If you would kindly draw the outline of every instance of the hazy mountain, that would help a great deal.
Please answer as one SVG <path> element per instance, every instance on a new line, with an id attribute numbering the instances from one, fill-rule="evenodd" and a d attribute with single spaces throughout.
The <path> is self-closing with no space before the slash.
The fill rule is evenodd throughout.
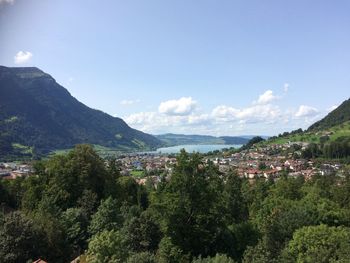
<path id="1" fill-rule="evenodd" d="M 156 135 L 156 137 L 160 140 L 167 146 L 194 144 L 244 144 L 248 142 L 250 140 L 247 138 L 232 136 L 226 136 L 218 137 L 206 135 L 193 135 L 175 134 L 167 133 L 169 134 Z"/>
<path id="2" fill-rule="evenodd" d="M 153 136 L 131 128 L 120 118 L 113 117 L 99 110 L 91 109 L 76 99 L 63 87 L 56 82 L 54 78 L 37 68 L 32 67 L 20 68 L 11 68 L 0 66 L 0 156 L 19 153 L 30 154 L 33 150 L 39 153 L 46 153 L 55 149 L 68 148 L 80 143 L 88 143 L 117 148 L 122 150 L 133 149 L 150 149 L 158 146 L 162 143 Z"/>

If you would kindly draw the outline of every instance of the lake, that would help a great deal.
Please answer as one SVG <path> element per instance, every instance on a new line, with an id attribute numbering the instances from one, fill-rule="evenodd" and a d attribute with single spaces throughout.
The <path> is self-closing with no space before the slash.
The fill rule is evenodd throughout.
<path id="1" fill-rule="evenodd" d="M 181 149 L 185 149 L 186 151 L 190 153 L 194 152 L 205 153 L 212 151 L 219 150 L 226 148 L 232 148 L 230 147 L 238 148 L 242 146 L 243 145 L 177 145 L 179 146 L 166 147 L 160 148 L 156 150 L 156 152 L 161 153 L 170 154 L 175 153 L 179 153 Z"/>

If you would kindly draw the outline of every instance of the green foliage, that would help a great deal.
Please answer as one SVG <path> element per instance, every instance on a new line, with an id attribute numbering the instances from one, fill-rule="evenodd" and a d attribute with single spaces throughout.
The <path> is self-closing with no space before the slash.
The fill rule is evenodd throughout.
<path id="1" fill-rule="evenodd" d="M 127 263 L 156 263 L 156 259 L 155 255 L 149 252 L 141 252 L 132 255 L 127 259 Z"/>
<path id="2" fill-rule="evenodd" d="M 350 156 L 350 138 L 348 137 L 338 137 L 337 140 L 329 142 L 322 144 L 317 144 L 313 143 L 308 146 L 302 153 L 302 157 L 305 158 L 321 158 L 319 157 L 330 159 L 338 159 L 345 158 Z"/>
<path id="3" fill-rule="evenodd" d="M 139 217 L 134 217 L 129 220 L 128 221 L 125 226 L 125 236 L 129 245 L 130 249 L 135 252 L 149 251 L 152 252 L 156 251 L 161 238 L 161 233 L 159 224 L 155 217 L 151 213 L 150 211 L 143 211 Z"/>
<path id="4" fill-rule="evenodd" d="M 256 246 L 249 246 L 246 250 L 243 256 L 242 263 L 273 263 L 274 261 L 272 256 L 269 251 L 265 248 L 265 246 L 261 240 Z"/>
<path id="5" fill-rule="evenodd" d="M 84 190 L 81 197 L 77 200 L 77 204 L 79 208 L 80 207 L 83 214 L 85 218 L 89 220 L 91 217 L 96 211 L 99 204 L 98 203 L 98 199 L 97 194 L 90 190 L 84 189 Z"/>
<path id="6" fill-rule="evenodd" d="M 265 140 L 261 137 L 259 136 L 255 136 L 257 137 L 254 137 L 247 143 L 242 147 L 241 146 L 241 150 L 243 150 L 250 149 L 253 145 L 261 142 Z"/>
<path id="7" fill-rule="evenodd" d="M 230 258 L 225 255 L 220 254 L 216 254 L 214 257 L 210 257 L 204 258 L 199 257 L 199 258 L 192 261 L 192 263 L 235 263 L 235 261 L 234 260 Z"/>
<path id="8" fill-rule="evenodd" d="M 232 172 L 227 176 L 223 194 L 224 202 L 227 210 L 226 215 L 227 215 L 227 219 L 228 224 L 237 223 L 244 221 L 248 218 L 248 208 L 243 196 L 242 191 L 242 187 L 243 181 L 236 173 Z"/>
<path id="9" fill-rule="evenodd" d="M 139 204 L 138 203 L 138 189 L 139 187 L 136 182 L 134 178 L 126 176 L 124 176 L 117 179 L 117 183 L 119 188 L 118 196 L 118 200 L 122 203 L 124 203 L 130 206 Z"/>
<path id="10" fill-rule="evenodd" d="M 350 229 L 343 227 L 331 227 L 324 225 L 305 227 L 298 230 L 294 233 L 293 238 L 289 243 L 283 253 L 282 258 L 284 258 L 290 262 L 306 263 L 317 262 L 321 263 L 336 262 L 348 262 L 350 255 Z"/>
<path id="11" fill-rule="evenodd" d="M 82 210 L 78 208 L 70 208 L 61 214 L 61 223 L 64 230 L 65 235 L 66 243 L 70 245 L 72 251 L 76 251 L 78 252 L 86 247 L 87 233 L 87 224 L 86 219 L 83 214 Z"/>
<path id="12" fill-rule="evenodd" d="M 89 227 L 89 234 L 94 235 L 105 230 L 111 230 L 120 228 L 122 223 L 122 218 L 117 201 L 115 200 L 111 197 L 110 197 L 103 201 L 102 201 L 96 213 L 92 216 L 91 223 Z"/>
<path id="13" fill-rule="evenodd" d="M 0 223 L 0 258 L 2 262 L 25 262 L 30 259 L 34 257 L 39 257 L 43 251 L 43 237 L 35 226 L 33 221 L 28 218 L 23 214 L 19 212 L 14 212 L 6 215 Z"/>
<path id="14" fill-rule="evenodd" d="M 159 263 L 188 263 L 190 262 L 188 254 L 184 254 L 184 253 L 181 248 L 174 244 L 171 239 L 170 237 L 164 237 L 160 242 L 158 251 L 157 252 L 157 259 Z"/>
<path id="15" fill-rule="evenodd" d="M 345 262 L 349 258 L 350 196 L 350 176 L 348 168 L 344 166 L 341 176 L 332 175 L 328 176 L 314 175 L 311 180 L 296 179 L 283 176 L 277 180 L 256 179 L 252 181 L 238 177 L 235 170 L 223 175 L 211 162 L 204 163 L 201 155 L 181 152 L 170 178 L 163 177 L 157 187 L 140 187 L 133 178 L 119 175 L 117 163 L 112 159 L 106 164 L 90 146 L 81 145 L 66 155 L 39 162 L 35 166 L 37 176 L 12 180 L 0 180 L 1 211 L 0 216 L 0 262 L 4 257 L 9 262 L 23 262 L 40 257 L 50 262 L 68 262 L 85 252 L 88 262 L 155 262 L 159 263 L 178 262 L 242 262 L 247 263 L 276 262 Z"/>
<path id="16" fill-rule="evenodd" d="M 221 194 L 223 190 L 223 182 L 218 178 L 214 167 L 210 167 L 206 168 L 201 162 L 200 156 L 196 154 L 189 156 L 186 152 L 182 151 L 178 158 L 178 163 L 169 183 L 164 190 L 159 195 L 156 201 L 155 205 L 160 208 L 162 214 L 165 234 L 170 237 L 172 242 L 181 249 L 185 253 L 191 252 L 194 256 L 203 255 L 209 255 L 215 248 L 216 242 L 224 228 L 224 219 L 221 214 L 222 209 Z"/>
<path id="17" fill-rule="evenodd" d="M 105 230 L 92 237 L 91 241 L 89 242 L 87 254 L 87 262 L 96 263 L 104 262 L 109 263 L 116 263 L 121 262 L 119 263 L 126 262 L 128 256 L 128 251 L 124 237 L 119 231 L 113 230 L 107 231 L 109 230 Z"/>

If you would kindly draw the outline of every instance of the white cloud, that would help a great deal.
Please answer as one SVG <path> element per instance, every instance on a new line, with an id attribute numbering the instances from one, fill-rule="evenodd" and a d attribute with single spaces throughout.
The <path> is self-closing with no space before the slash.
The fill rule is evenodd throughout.
<path id="1" fill-rule="evenodd" d="M 0 4 L 14 4 L 15 0 L 0 0 Z"/>
<path id="2" fill-rule="evenodd" d="M 218 106 L 212 110 L 212 115 L 216 120 L 225 122 L 237 120 L 242 121 L 239 123 L 251 123 L 263 121 L 266 122 L 273 122 L 280 117 L 281 113 L 279 107 L 274 105 L 269 104 L 265 105 L 261 105 L 257 104 L 259 105 L 254 105 L 246 108 L 238 109 L 224 105 Z"/>
<path id="3" fill-rule="evenodd" d="M 134 99 L 136 100 L 124 100 L 120 101 L 120 104 L 123 105 L 132 105 L 140 102 L 142 100 L 138 99 Z"/>
<path id="4" fill-rule="evenodd" d="M 289 89 L 290 85 L 289 83 L 285 83 L 284 86 L 284 92 L 287 93 Z"/>
<path id="5" fill-rule="evenodd" d="M 274 95 L 272 91 L 268 90 L 258 97 L 252 104 L 245 107 L 236 107 L 232 105 L 218 105 L 212 109 L 204 110 L 195 100 L 190 97 L 184 97 L 177 100 L 171 100 L 160 103 L 158 111 L 140 112 L 124 117 L 125 121 L 132 127 L 149 133 L 158 134 L 171 132 L 172 133 L 197 134 L 220 135 L 259 134 L 264 134 L 273 135 L 300 127 L 304 128 L 320 118 L 324 112 L 310 106 L 302 105 L 296 110 L 284 108 L 280 105 L 276 105 L 273 101 L 282 98 Z"/>
<path id="6" fill-rule="evenodd" d="M 123 119 L 130 125 L 145 132 L 156 133 L 159 131 L 164 130 L 169 131 L 173 127 L 180 127 L 188 123 L 188 116 L 184 116 L 164 115 L 157 112 L 138 112 L 140 113 L 131 114 Z"/>
<path id="7" fill-rule="evenodd" d="M 239 114 L 240 110 L 234 108 L 229 106 L 224 105 L 220 105 L 218 106 L 212 110 L 212 116 L 216 119 L 222 121 L 231 121 L 237 119 L 237 115 Z"/>
<path id="8" fill-rule="evenodd" d="M 196 125 L 201 124 L 201 125 L 206 124 L 210 124 L 211 118 L 212 117 L 208 114 L 197 114 L 199 115 L 191 114 L 193 115 L 189 115 L 187 120 L 188 124 L 192 125 Z"/>
<path id="9" fill-rule="evenodd" d="M 304 117 L 310 117 L 314 116 L 318 114 L 318 110 L 315 108 L 310 106 L 302 105 L 301 105 L 298 110 L 295 114 L 295 117 L 299 118 Z"/>
<path id="10" fill-rule="evenodd" d="M 29 61 L 33 56 L 33 54 L 31 52 L 27 51 L 20 51 L 15 55 L 14 59 L 14 63 L 17 64 L 23 64 Z"/>
<path id="11" fill-rule="evenodd" d="M 197 103 L 198 102 L 194 101 L 191 97 L 183 97 L 177 100 L 170 100 L 163 102 L 161 102 L 158 109 L 160 113 L 168 115 L 181 116 L 188 115 L 192 113 L 196 107 Z"/>
<path id="12" fill-rule="evenodd" d="M 279 98 L 278 96 L 273 95 L 273 91 L 272 90 L 268 90 L 266 91 L 262 94 L 261 94 L 256 102 L 253 103 L 256 104 L 260 104 L 262 105 L 267 104 Z"/>

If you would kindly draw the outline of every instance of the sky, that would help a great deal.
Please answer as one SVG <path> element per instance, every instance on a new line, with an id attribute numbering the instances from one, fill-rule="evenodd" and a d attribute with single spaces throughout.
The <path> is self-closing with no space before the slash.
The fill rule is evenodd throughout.
<path id="1" fill-rule="evenodd" d="M 299 128 L 306 128 L 315 121 L 320 119 L 350 96 L 350 1 L 346 0 L 190 0 L 49 0 L 0 0 L 0 65 L 12 67 L 35 66 L 50 74 L 76 98 L 90 107 L 124 119 L 130 126 L 152 134 L 173 133 L 223 135 L 274 135 Z"/>

